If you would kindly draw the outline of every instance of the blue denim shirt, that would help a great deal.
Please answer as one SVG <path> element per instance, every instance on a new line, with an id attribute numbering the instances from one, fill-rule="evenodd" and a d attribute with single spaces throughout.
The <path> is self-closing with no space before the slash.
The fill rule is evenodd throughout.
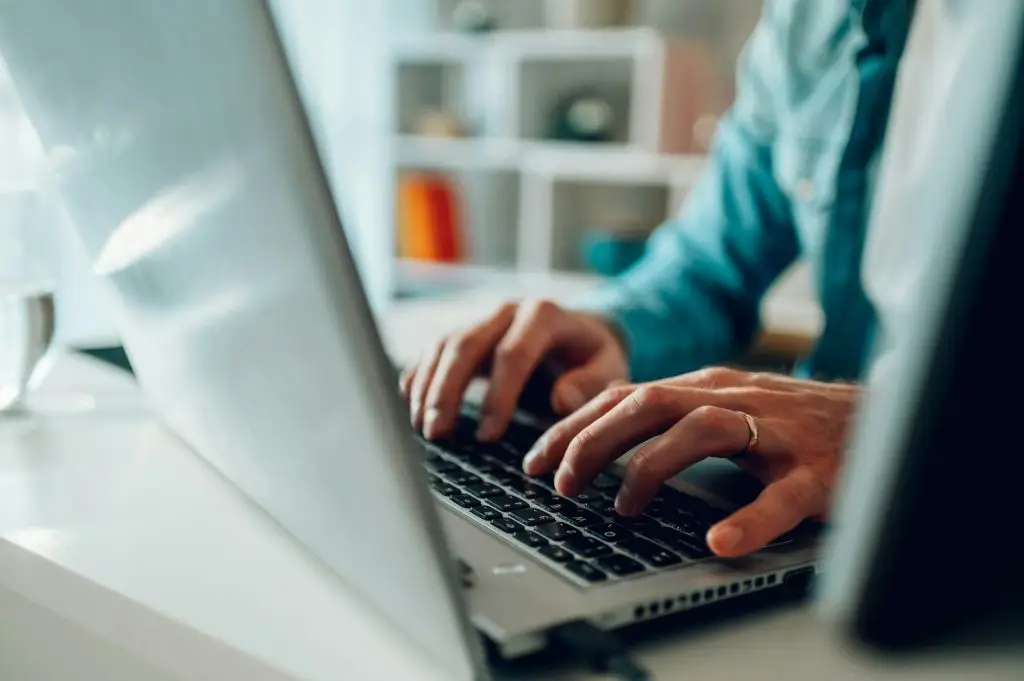
<path id="1" fill-rule="evenodd" d="M 832 379 L 860 377 L 866 366 L 876 319 L 859 277 L 870 202 L 872 168 L 883 141 L 897 68 L 912 17 L 912 0 L 766 0 L 763 15 L 740 60 L 737 101 L 718 127 L 707 170 L 679 215 L 660 227 L 650 239 L 644 256 L 633 268 L 598 291 L 585 305 L 618 323 L 629 349 L 633 379 L 644 381 L 734 359 L 748 347 L 758 329 L 761 297 L 782 271 L 801 256 L 811 265 L 826 322 L 821 337 L 799 373 Z"/>

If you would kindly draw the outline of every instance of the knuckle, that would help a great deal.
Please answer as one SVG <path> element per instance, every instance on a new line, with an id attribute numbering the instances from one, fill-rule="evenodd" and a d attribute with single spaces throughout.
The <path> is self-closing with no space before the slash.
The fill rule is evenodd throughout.
<path id="1" fill-rule="evenodd" d="M 636 479 L 648 481 L 659 478 L 661 474 L 661 468 L 659 464 L 658 448 L 654 446 L 647 446 L 637 451 L 630 460 L 626 467 L 629 474 Z"/>
<path id="2" fill-rule="evenodd" d="M 618 404 L 633 392 L 633 388 L 626 386 L 617 386 L 604 389 L 598 396 L 598 401 L 604 408 L 608 409 Z"/>
<path id="3" fill-rule="evenodd" d="M 525 364 L 526 360 L 526 348 L 521 342 L 501 342 L 497 347 L 495 351 L 495 358 L 497 362 L 512 368 L 517 368 Z"/>
<path id="4" fill-rule="evenodd" d="M 585 428 L 574 437 L 567 447 L 565 459 L 571 466 L 585 459 L 593 441 L 593 434 L 589 428 Z"/>
<path id="5" fill-rule="evenodd" d="M 532 319 L 548 319 L 560 310 L 557 304 L 548 299 L 533 299 L 523 303 L 520 307 L 523 313 Z"/>
<path id="6" fill-rule="evenodd" d="M 731 424 L 732 419 L 729 411 L 721 408 L 709 405 L 703 405 L 693 410 L 688 417 L 691 422 L 701 430 L 716 431 L 727 429 Z"/>
<path id="7" fill-rule="evenodd" d="M 752 373 L 748 376 L 750 383 L 757 384 L 768 384 L 772 381 L 777 379 L 775 376 L 769 372 L 760 371 Z"/>
<path id="8" fill-rule="evenodd" d="M 735 370 L 724 367 L 708 367 L 692 373 L 696 382 L 707 387 L 713 387 L 732 384 L 737 374 Z"/>
<path id="9" fill-rule="evenodd" d="M 634 408 L 639 411 L 658 407 L 666 404 L 670 401 L 671 390 L 664 386 L 656 384 L 641 387 L 633 391 L 630 399 Z"/>

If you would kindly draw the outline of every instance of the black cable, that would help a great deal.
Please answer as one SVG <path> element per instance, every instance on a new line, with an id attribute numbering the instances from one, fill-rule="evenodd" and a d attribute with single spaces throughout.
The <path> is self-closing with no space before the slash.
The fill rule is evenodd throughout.
<path id="1" fill-rule="evenodd" d="M 623 681 L 653 681 L 651 673 L 636 662 L 626 647 L 618 637 L 583 620 L 577 620 L 554 628 L 550 633 L 551 637 L 578 656 L 596 672 L 613 674 Z"/>

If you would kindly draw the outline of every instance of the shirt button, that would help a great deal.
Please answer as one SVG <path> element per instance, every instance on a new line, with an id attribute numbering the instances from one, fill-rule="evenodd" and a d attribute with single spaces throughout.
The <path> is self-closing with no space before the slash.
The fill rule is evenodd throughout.
<path id="1" fill-rule="evenodd" d="M 813 181 L 805 178 L 797 181 L 794 188 L 798 198 L 803 201 L 809 201 L 814 197 L 815 189 Z"/>

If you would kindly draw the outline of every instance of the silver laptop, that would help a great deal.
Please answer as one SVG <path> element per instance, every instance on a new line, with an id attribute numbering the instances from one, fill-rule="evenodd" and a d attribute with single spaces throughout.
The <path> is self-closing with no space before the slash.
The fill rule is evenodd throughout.
<path id="1" fill-rule="evenodd" d="M 542 648 L 552 626 L 578 619 L 610 629 L 774 587 L 814 569 L 818 543 L 812 537 L 793 538 L 740 561 L 715 560 L 702 543 L 705 529 L 742 499 L 730 499 L 732 464 L 694 470 L 691 480 L 707 479 L 708 487 L 679 479 L 641 519 L 622 525 L 609 509 L 618 479 L 613 468 L 584 498 L 570 501 L 555 496 L 549 481 L 524 479 L 517 461 L 538 432 L 520 422 L 501 445 L 485 447 L 466 438 L 433 448 L 414 436 L 358 277 L 271 8 L 253 0 L 181 3 L 152 0 L 89 3 L 36 0 L 0 3 L 0 48 L 55 166 L 60 193 L 99 274 L 112 292 L 123 340 L 143 387 L 171 428 L 406 634 L 460 680 L 487 675 L 477 630 L 508 657 Z"/>

